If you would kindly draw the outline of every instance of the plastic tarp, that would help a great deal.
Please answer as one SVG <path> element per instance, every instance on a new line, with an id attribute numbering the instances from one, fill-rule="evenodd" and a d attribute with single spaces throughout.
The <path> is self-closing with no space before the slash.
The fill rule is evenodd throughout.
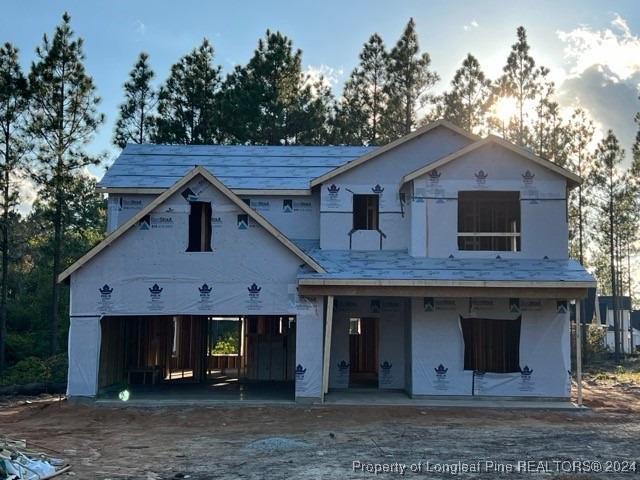
<path id="1" fill-rule="evenodd" d="M 68 346 L 69 352 L 69 360 L 67 396 L 95 396 L 97 389 L 97 380 L 100 352 L 101 331 L 100 324 L 100 317 L 71 317 L 70 322 Z"/>
<path id="2" fill-rule="evenodd" d="M 424 299 L 414 298 L 412 304 L 412 356 L 413 362 L 412 393 L 418 395 L 453 395 L 528 396 L 570 398 L 569 316 L 566 302 L 548 299 L 540 300 L 519 299 L 517 310 L 507 299 L 433 298 Z M 464 369 L 464 340 L 460 323 L 460 316 L 467 318 L 487 318 L 511 320 L 521 317 L 521 328 L 519 350 L 520 372 L 508 373 L 475 372 Z"/>

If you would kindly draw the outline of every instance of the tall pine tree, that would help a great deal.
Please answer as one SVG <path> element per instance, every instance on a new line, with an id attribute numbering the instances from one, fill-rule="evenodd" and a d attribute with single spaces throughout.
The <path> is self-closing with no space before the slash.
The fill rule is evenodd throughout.
<path id="1" fill-rule="evenodd" d="M 577 108 L 572 115 L 568 127 L 568 168 L 574 173 L 584 179 L 588 178 L 593 168 L 593 156 L 589 146 L 592 141 L 595 130 L 594 124 L 585 111 Z M 587 223 L 589 190 L 591 183 L 583 183 L 571 191 L 569 198 L 569 216 L 570 244 L 572 255 L 579 260 L 581 264 L 585 266 L 585 252 L 586 248 L 585 235 L 585 230 Z"/>
<path id="2" fill-rule="evenodd" d="M 598 226 L 596 233 L 596 240 L 600 257 L 609 259 L 606 267 L 598 272 L 602 290 L 607 291 L 614 297 L 618 296 L 620 288 L 617 281 L 616 254 L 621 224 L 618 220 L 625 214 L 623 199 L 625 195 L 625 186 L 626 180 L 621 165 L 624 155 L 624 151 L 621 147 L 617 138 L 610 129 L 606 136 L 598 145 L 595 152 L 594 167 L 588 181 L 593 185 L 593 208 L 596 215 Z M 615 357 L 618 362 L 620 354 L 620 325 L 616 305 L 614 306 Z"/>
<path id="3" fill-rule="evenodd" d="M 388 54 L 382 38 L 377 33 L 372 35 L 364 45 L 359 57 L 360 61 L 358 65 L 352 72 L 344 87 L 343 96 L 338 108 L 336 121 L 341 137 L 338 143 L 352 144 L 375 145 L 380 144 L 381 119 L 387 104 L 387 96 L 386 88 L 388 69 Z"/>
<path id="4" fill-rule="evenodd" d="M 61 253 L 65 239 L 63 234 L 67 217 L 67 206 L 70 202 L 71 188 L 76 173 L 89 165 L 100 163 L 98 159 L 89 155 L 83 150 L 105 118 L 97 109 L 100 99 L 97 95 L 93 79 L 85 72 L 84 63 L 83 42 L 81 38 L 76 38 L 70 24 L 70 17 L 66 12 L 62 18 L 62 22 L 55 30 L 51 40 L 45 33 L 42 45 L 36 48 L 37 61 L 32 64 L 29 79 L 32 91 L 29 130 L 35 141 L 34 150 L 35 168 L 31 169 L 31 175 L 40 188 L 40 194 L 43 200 L 51 205 L 51 219 L 53 227 L 53 261 L 50 338 L 50 349 L 52 356 L 58 350 L 58 324 L 59 288 L 57 277 L 61 270 Z"/>
<path id="5" fill-rule="evenodd" d="M 457 70 L 451 83 L 451 90 L 444 93 L 438 100 L 434 117 L 446 119 L 470 132 L 481 134 L 487 122 L 487 117 L 496 99 L 491 81 L 487 78 L 482 70 L 479 62 L 470 52 L 463 61 L 462 66 Z"/>
<path id="6" fill-rule="evenodd" d="M 149 143 L 154 122 L 154 117 L 157 100 L 157 95 L 151 82 L 155 75 L 148 62 L 148 56 L 147 52 L 141 52 L 133 69 L 129 74 L 129 78 L 124 84 L 124 102 L 119 105 L 119 113 L 115 128 L 113 144 L 123 149 L 127 143 Z"/>
<path id="7" fill-rule="evenodd" d="M 501 97 L 509 97 L 515 100 L 516 113 L 508 122 L 509 126 L 507 136 L 510 141 L 522 147 L 533 147 L 529 122 L 528 114 L 529 106 L 539 93 L 543 86 L 544 79 L 548 73 L 548 69 L 541 67 L 536 67 L 535 61 L 529 53 L 530 47 L 528 42 L 525 28 L 521 26 L 517 30 L 517 41 L 512 46 L 506 64 L 503 68 L 504 74 L 498 81 L 496 85 Z"/>
<path id="8" fill-rule="evenodd" d="M 154 143 L 181 144 L 210 144 L 219 143 L 221 139 L 220 124 L 219 90 L 221 83 L 220 66 L 213 67 L 214 49 L 207 39 L 203 39 L 202 43 L 172 66 L 170 76 L 160 89 L 158 99 L 156 125 L 152 139 Z"/>
<path id="9" fill-rule="evenodd" d="M 420 48 L 413 18 L 411 18 L 405 28 L 402 35 L 389 54 L 388 61 L 387 81 L 385 91 L 388 97 L 388 102 L 382 122 L 384 133 L 380 138 L 383 143 L 392 141 L 411 132 L 416 127 L 418 112 L 428 103 L 432 101 L 432 97 L 426 92 L 440 80 L 438 75 L 430 69 L 431 60 L 428 52 L 420 53 Z"/>
<path id="10" fill-rule="evenodd" d="M 10 250 L 10 239 L 12 235 L 12 227 L 16 222 L 10 221 L 10 217 L 19 200 L 17 182 L 24 155 L 28 148 L 25 139 L 25 118 L 28 107 L 28 83 L 21 69 L 18 58 L 18 49 L 9 43 L 5 43 L 0 49 L 0 187 L 2 194 L 0 201 L 0 252 L 2 256 L 2 262 L 0 302 L 0 372 L 4 370 L 7 316 L 7 296 Z"/>
<path id="11" fill-rule="evenodd" d="M 309 82 L 309 77 L 302 72 L 302 50 L 293 50 L 292 40 L 278 32 L 267 31 L 264 39 L 260 39 L 252 57 L 245 66 L 237 66 L 228 76 L 223 87 L 223 100 L 224 124 L 232 142 L 243 144 L 274 145 L 287 145 L 296 143 L 306 130 L 318 127 L 322 122 L 322 109 L 314 109 L 312 105 L 317 99 Z"/>

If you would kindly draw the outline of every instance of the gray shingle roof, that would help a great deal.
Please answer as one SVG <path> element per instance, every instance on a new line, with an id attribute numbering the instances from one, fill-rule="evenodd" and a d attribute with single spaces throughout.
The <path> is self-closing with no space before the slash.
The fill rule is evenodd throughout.
<path id="1" fill-rule="evenodd" d="M 197 165 L 201 165 L 231 189 L 264 190 L 307 190 L 311 180 L 351 161 L 375 149 L 375 147 L 305 146 L 227 146 L 191 145 L 187 146 L 159 145 L 127 145 L 99 183 L 99 188 L 168 188 Z"/>

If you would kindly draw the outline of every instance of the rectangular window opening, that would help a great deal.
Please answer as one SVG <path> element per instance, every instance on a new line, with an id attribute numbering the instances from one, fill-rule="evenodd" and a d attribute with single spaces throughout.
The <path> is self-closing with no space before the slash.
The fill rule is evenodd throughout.
<path id="1" fill-rule="evenodd" d="M 521 246 L 520 223 L 521 225 L 520 193 L 516 191 L 460 191 L 458 195 L 458 250 L 491 251 L 521 251 Z"/>
<path id="2" fill-rule="evenodd" d="M 211 252 L 211 241 L 212 229 L 211 225 L 212 209 L 210 202 L 190 202 L 189 227 L 189 235 L 187 252 Z"/>
<path id="3" fill-rule="evenodd" d="M 514 320 L 481 319 L 475 318 L 466 318 L 460 317 L 464 342 L 464 369 L 486 372 L 501 373 L 511 373 L 520 371 L 519 352 L 521 325 L 521 316 Z"/>
<path id="4" fill-rule="evenodd" d="M 361 319 L 359 318 L 350 318 L 350 325 L 349 334 L 352 335 L 357 335 L 361 334 Z"/>
<path id="5" fill-rule="evenodd" d="M 357 195 L 353 195 L 353 229 L 358 230 L 377 230 L 379 221 L 379 195 Z"/>

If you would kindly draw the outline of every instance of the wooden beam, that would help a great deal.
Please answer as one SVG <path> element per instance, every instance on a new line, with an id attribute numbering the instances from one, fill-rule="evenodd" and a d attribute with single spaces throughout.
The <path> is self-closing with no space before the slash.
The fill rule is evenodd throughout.
<path id="1" fill-rule="evenodd" d="M 300 284 L 298 288 L 300 296 L 372 296 L 421 297 L 480 297 L 503 298 L 553 298 L 557 299 L 576 298 L 587 298 L 587 287 L 567 287 L 563 288 L 557 287 L 553 288 L 537 287 L 493 287 L 445 286 L 396 286 L 338 285 L 334 286 L 328 285 L 306 285 Z"/>
<path id="2" fill-rule="evenodd" d="M 332 334 L 333 313 L 334 295 L 328 295 L 325 316 L 325 336 L 324 345 L 323 368 L 322 374 L 323 374 L 321 398 L 322 403 L 324 403 L 324 396 L 328 391 L 329 370 L 330 364 L 331 338 Z"/>

